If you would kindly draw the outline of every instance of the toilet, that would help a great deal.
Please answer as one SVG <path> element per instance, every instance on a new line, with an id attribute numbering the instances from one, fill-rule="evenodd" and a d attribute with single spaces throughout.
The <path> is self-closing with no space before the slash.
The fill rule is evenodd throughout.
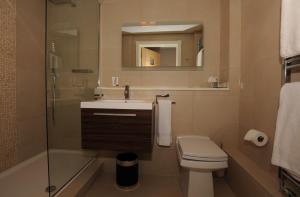
<path id="1" fill-rule="evenodd" d="M 176 142 L 178 160 L 180 167 L 180 182 L 184 197 L 214 197 L 213 181 L 212 172 L 216 170 L 224 169 L 228 167 L 228 158 L 227 154 L 212 141 L 211 141 L 209 137 L 199 136 L 178 136 Z"/>

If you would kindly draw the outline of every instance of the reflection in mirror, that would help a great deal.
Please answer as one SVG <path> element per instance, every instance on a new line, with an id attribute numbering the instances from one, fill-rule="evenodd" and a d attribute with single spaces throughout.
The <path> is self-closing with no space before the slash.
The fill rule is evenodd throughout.
<path id="1" fill-rule="evenodd" d="M 158 69 L 167 68 L 196 68 L 201 69 L 203 66 L 203 55 L 204 51 L 203 44 L 203 28 L 201 24 L 195 23 L 169 24 L 157 23 L 156 24 L 142 25 L 128 25 L 122 27 L 122 65 L 126 68 L 142 68 L 146 69 L 149 68 L 153 69 L 158 68 Z"/>

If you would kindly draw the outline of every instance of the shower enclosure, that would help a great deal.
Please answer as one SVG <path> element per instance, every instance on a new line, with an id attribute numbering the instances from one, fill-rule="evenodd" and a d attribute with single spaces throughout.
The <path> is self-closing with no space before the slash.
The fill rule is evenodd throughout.
<path id="1" fill-rule="evenodd" d="M 49 175 L 49 186 L 47 189 L 52 197 L 62 188 L 82 169 L 88 164 L 95 155 L 95 153 L 87 151 L 81 149 L 81 131 L 80 108 L 80 101 L 89 100 L 93 99 L 93 89 L 96 87 L 98 79 L 99 43 L 99 16 L 100 6 L 97 0 L 47 0 L 47 59 L 46 63 L 47 83 L 47 119 L 48 141 Z"/>

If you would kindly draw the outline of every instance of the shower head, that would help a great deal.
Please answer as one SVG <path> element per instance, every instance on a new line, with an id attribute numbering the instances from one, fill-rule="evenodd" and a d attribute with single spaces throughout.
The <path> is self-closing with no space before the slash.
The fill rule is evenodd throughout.
<path id="1" fill-rule="evenodd" d="M 58 5 L 61 4 L 70 4 L 74 7 L 76 7 L 76 3 L 75 0 L 48 0 L 54 4 Z"/>

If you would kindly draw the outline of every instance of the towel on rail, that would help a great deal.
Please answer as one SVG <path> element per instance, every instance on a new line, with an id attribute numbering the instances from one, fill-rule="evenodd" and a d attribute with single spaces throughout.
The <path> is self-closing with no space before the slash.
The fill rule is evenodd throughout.
<path id="1" fill-rule="evenodd" d="M 286 58 L 298 55 L 300 54 L 300 4 L 300 0 L 282 0 L 281 17 L 281 52 L 281 57 Z"/>
<path id="2" fill-rule="evenodd" d="M 172 142 L 172 134 L 171 117 L 172 101 L 168 100 L 158 100 L 158 108 L 156 116 L 156 120 L 157 126 L 156 124 L 157 144 L 160 146 L 171 146 Z"/>
<path id="3" fill-rule="evenodd" d="M 300 82 L 286 84 L 282 87 L 280 95 L 280 104 L 277 119 L 276 129 L 274 143 L 272 158 L 272 164 L 282 167 L 295 173 L 300 175 L 300 152 L 299 154 L 300 146 L 300 86 Z"/>

